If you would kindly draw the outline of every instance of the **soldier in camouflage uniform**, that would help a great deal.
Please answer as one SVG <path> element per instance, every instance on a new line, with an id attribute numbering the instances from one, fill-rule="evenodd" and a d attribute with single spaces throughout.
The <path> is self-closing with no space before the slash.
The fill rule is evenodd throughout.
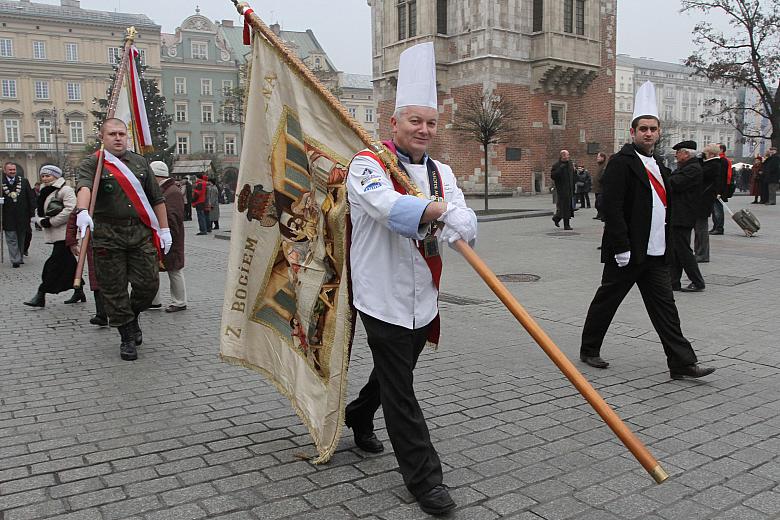
<path id="1" fill-rule="evenodd" d="M 123 360 L 137 360 L 137 345 L 142 344 L 142 334 L 138 321 L 139 313 L 149 307 L 158 291 L 158 256 L 151 229 L 141 222 L 137 211 L 114 176 L 104 166 L 101 178 L 93 216 L 94 223 L 87 210 L 98 159 L 96 155 L 91 155 L 80 164 L 78 171 L 77 196 L 77 223 L 83 235 L 88 225 L 92 230 L 92 242 L 95 272 L 101 288 L 106 312 L 111 326 L 118 327 L 121 336 L 120 355 Z M 115 156 L 136 175 L 159 222 L 161 247 L 167 252 L 171 244 L 163 195 L 146 159 L 127 149 L 127 127 L 120 119 L 108 119 L 101 127 L 99 136 L 106 150 Z M 128 282 L 133 289 L 128 295 Z"/>

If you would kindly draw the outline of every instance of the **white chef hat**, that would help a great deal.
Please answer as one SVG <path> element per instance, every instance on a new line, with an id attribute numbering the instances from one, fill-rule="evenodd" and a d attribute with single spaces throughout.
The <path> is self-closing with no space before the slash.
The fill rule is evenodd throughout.
<path id="1" fill-rule="evenodd" d="M 633 114 L 632 119 L 632 123 L 638 118 L 642 116 L 652 116 L 659 120 L 656 96 L 656 90 L 654 84 L 650 81 L 646 81 L 637 91 L 635 98 Z"/>
<path id="2" fill-rule="evenodd" d="M 438 109 L 436 82 L 436 71 L 434 46 L 432 42 L 415 45 L 403 51 L 400 56 L 395 109 L 410 106 L 420 106 Z"/>

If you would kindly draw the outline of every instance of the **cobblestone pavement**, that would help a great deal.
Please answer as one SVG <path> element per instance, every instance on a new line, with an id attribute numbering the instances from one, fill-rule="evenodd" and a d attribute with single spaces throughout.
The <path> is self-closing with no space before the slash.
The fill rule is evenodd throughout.
<path id="1" fill-rule="evenodd" d="M 602 354 L 613 364 L 607 371 L 576 364 L 672 475 L 666 483 L 657 486 L 460 257 L 449 251 L 443 281 L 443 342 L 439 351 L 422 354 L 415 384 L 458 507 L 454 519 L 691 519 L 746 520 L 780 518 L 780 398 L 777 329 L 780 245 L 778 209 L 751 205 L 764 227 L 758 237 L 747 240 L 730 221 L 725 236 L 712 237 L 712 262 L 701 266 L 709 285 L 704 293 L 677 295 L 683 326 L 703 362 L 719 369 L 713 376 L 701 381 L 670 381 L 661 348 L 636 290 L 627 297 L 611 329 Z M 37 232 L 27 264 L 20 269 L 0 268 L 0 519 L 17 520 L 54 517 L 65 519 L 195 519 L 199 518 L 412 519 L 424 517 L 402 484 L 392 452 L 370 457 L 355 448 L 348 431 L 331 463 L 316 467 L 298 458 L 314 452 L 307 433 L 287 403 L 259 375 L 218 361 L 218 333 L 228 242 L 195 235 L 190 222 L 187 249 L 188 311 L 173 314 L 151 311 L 141 317 L 146 339 L 136 363 L 119 360 L 117 332 L 87 325 L 94 303 L 63 305 L 66 294 L 49 296 L 46 309 L 36 311 L 20 304 L 33 294 L 48 249 Z M 590 209 L 577 212 L 572 233 L 554 228 L 548 217 L 482 223 L 477 251 L 496 272 L 540 275 L 538 282 L 507 285 L 569 357 L 576 360 L 583 317 L 600 278 L 597 247 L 601 228 Z M 368 350 L 362 330 L 356 335 L 350 381 L 351 397 L 369 374 Z M 491 207 L 550 208 L 548 197 L 491 201 Z M 732 206 L 745 208 L 750 198 L 738 196 Z M 387 439 L 383 421 L 377 420 L 379 437 Z M 224 209 L 223 223 L 229 225 L 230 210 Z"/>

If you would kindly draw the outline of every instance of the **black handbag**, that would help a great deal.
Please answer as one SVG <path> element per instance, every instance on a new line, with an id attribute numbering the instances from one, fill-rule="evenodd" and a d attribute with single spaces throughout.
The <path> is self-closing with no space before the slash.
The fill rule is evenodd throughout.
<path id="1" fill-rule="evenodd" d="M 63 201 L 56 198 L 57 194 L 59 190 L 55 193 L 55 197 L 51 200 L 46 208 L 45 217 L 51 218 L 57 215 L 63 211 L 65 207 Z"/>

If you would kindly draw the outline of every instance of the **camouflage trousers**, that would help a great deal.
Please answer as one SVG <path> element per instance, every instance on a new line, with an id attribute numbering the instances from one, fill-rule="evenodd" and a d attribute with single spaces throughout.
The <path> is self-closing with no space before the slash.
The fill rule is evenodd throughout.
<path id="1" fill-rule="evenodd" d="M 107 223 L 96 220 L 92 242 L 95 273 L 102 292 L 105 310 L 111 326 L 118 327 L 131 322 L 142 311 L 149 307 L 157 293 L 159 284 L 157 251 L 154 245 L 151 230 L 143 224 L 129 220 L 125 223 Z M 128 283 L 132 289 L 128 294 Z"/>

